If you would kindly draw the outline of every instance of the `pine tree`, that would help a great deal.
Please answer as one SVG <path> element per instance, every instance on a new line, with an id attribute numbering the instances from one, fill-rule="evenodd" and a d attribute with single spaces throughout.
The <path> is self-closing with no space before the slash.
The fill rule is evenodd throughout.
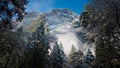
<path id="1" fill-rule="evenodd" d="M 71 48 L 71 53 L 70 53 L 68 61 L 69 61 L 70 65 L 73 65 L 71 66 L 75 67 L 77 59 L 75 58 L 77 58 L 75 52 L 76 54 L 76 50 L 73 44 Z"/>
<path id="2" fill-rule="evenodd" d="M 77 68 L 79 68 L 81 63 L 83 59 L 83 52 L 80 50 L 77 51 L 74 46 L 75 45 L 72 45 L 70 55 L 69 53 L 69 57 L 68 60 L 70 65 L 72 65 L 72 67 Z"/>
<path id="3" fill-rule="evenodd" d="M 90 50 L 89 48 L 87 52 L 85 59 L 86 57 L 86 61 L 88 64 L 92 64 L 90 63 L 92 62 L 96 59 L 95 58 L 91 51 Z"/>
<path id="4" fill-rule="evenodd" d="M 46 25 L 45 21 L 42 21 L 40 25 L 35 32 L 34 31 L 30 42 L 31 43 L 29 48 L 31 51 L 30 50 L 31 54 L 29 56 L 31 57 L 28 59 L 29 63 L 27 66 L 27 67 L 32 68 L 48 68 L 49 66 L 49 51 L 48 50 L 50 49 L 49 40 L 49 35 L 48 35 L 45 27 L 45 23 Z"/>
<path id="5" fill-rule="evenodd" d="M 76 62 L 76 68 L 80 68 L 81 63 L 84 61 L 84 56 L 83 51 L 79 50 L 77 51 L 78 55 L 78 60 Z"/>
<path id="6" fill-rule="evenodd" d="M 63 49 L 62 47 L 61 49 L 62 45 L 61 43 L 60 45 L 56 42 L 50 55 L 51 61 L 51 68 L 63 68 L 65 66 L 63 66 L 66 61 L 65 55 Z"/>

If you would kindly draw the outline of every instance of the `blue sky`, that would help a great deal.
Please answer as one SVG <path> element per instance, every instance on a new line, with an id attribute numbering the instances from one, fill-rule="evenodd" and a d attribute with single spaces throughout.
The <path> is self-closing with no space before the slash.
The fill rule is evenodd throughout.
<path id="1" fill-rule="evenodd" d="M 78 14 L 80 14 L 83 9 L 84 5 L 89 1 L 87 0 L 29 0 L 29 2 L 26 8 L 28 8 L 25 10 L 30 12 L 31 11 L 47 12 L 51 10 L 51 9 L 58 8 L 67 8 L 77 13 Z"/>

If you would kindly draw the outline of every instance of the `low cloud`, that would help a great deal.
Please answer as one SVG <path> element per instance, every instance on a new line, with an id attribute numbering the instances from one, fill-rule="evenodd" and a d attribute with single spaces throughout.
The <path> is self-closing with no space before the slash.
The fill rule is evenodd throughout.
<path id="1" fill-rule="evenodd" d="M 75 33 L 69 32 L 64 34 L 60 34 L 56 35 L 58 36 L 58 42 L 63 44 L 63 46 L 65 54 L 69 55 L 68 54 L 70 53 L 72 45 L 74 45 L 77 50 L 78 50 L 78 46 L 79 44 L 78 43 L 80 42 L 76 36 L 75 37 Z"/>

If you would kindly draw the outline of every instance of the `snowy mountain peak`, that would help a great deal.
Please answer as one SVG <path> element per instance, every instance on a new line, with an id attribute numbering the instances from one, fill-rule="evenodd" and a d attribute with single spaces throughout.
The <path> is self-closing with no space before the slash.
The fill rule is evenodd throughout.
<path id="1" fill-rule="evenodd" d="M 56 26 L 63 24 L 64 24 L 72 22 L 77 18 L 78 18 L 78 15 L 72 11 L 68 9 L 54 9 L 52 10 L 48 13 L 46 13 L 46 18 L 48 19 L 49 23 L 50 26 L 51 24 L 50 29 L 52 29 L 56 28 Z"/>
<path id="2" fill-rule="evenodd" d="M 69 16 L 72 15 L 77 17 L 77 14 L 70 10 L 65 8 L 60 8 L 62 9 L 53 9 L 49 12 L 52 13 L 54 13 L 58 15 L 64 15 L 62 16 L 67 15 Z"/>

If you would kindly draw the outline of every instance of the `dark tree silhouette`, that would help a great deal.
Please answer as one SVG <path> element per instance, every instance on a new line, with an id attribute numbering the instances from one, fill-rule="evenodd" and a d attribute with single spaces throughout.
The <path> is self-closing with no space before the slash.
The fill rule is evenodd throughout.
<path id="1" fill-rule="evenodd" d="M 95 51 L 96 55 L 96 62 L 98 65 L 99 66 L 103 66 L 103 68 L 108 68 L 113 66 L 114 68 L 117 64 L 118 65 L 120 66 L 120 58 L 119 60 L 120 54 L 120 40 L 119 42 L 120 38 L 119 39 L 120 35 L 120 9 L 119 5 L 120 7 L 120 1 L 118 0 L 90 0 L 90 1 L 86 6 L 84 12 L 83 11 L 80 17 L 81 24 L 86 31 L 87 32 L 86 34 L 90 40 L 93 40 L 91 41 L 95 42 L 96 47 Z"/>
<path id="2" fill-rule="evenodd" d="M 21 21 L 26 13 L 25 12 L 25 5 L 27 5 L 28 1 L 26 0 L 0 0 L 0 29 L 9 28 L 11 28 L 12 24 L 13 23 L 11 23 L 13 19 L 16 19 L 17 21 Z"/>

